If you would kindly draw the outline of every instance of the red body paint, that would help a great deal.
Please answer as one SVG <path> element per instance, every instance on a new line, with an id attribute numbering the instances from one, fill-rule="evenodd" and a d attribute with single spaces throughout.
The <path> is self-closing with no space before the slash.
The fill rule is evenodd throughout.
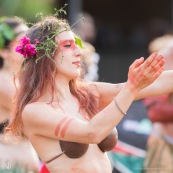
<path id="1" fill-rule="evenodd" d="M 59 47 L 62 51 L 66 51 L 70 49 L 74 50 L 78 47 L 75 42 L 74 40 L 65 40 L 59 43 Z M 66 48 L 66 46 L 67 46 L 67 47 Z"/>
<path id="2" fill-rule="evenodd" d="M 70 124 L 74 119 L 72 118 L 68 120 L 67 121 L 64 126 L 60 133 L 61 137 L 63 138 L 65 136 L 65 132 L 66 132 L 68 127 Z"/>
<path id="3" fill-rule="evenodd" d="M 55 135 L 58 136 L 60 129 L 61 125 L 66 121 L 66 119 L 70 118 L 66 116 L 66 117 L 63 118 L 57 125 L 55 131 Z"/>

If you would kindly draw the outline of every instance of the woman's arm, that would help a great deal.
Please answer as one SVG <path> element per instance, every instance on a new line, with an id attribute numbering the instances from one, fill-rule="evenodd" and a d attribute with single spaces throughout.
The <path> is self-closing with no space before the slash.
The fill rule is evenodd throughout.
<path id="1" fill-rule="evenodd" d="M 90 89 L 91 88 L 97 92 L 97 90 L 99 94 L 96 95 L 99 95 L 100 99 L 100 110 L 104 109 L 107 105 L 111 103 L 114 98 L 115 98 L 125 85 L 127 83 L 111 84 L 113 83 L 99 82 L 94 82 L 94 86 L 93 84 L 90 85 Z"/>
<path id="2" fill-rule="evenodd" d="M 173 92 L 173 70 L 167 70 L 169 71 L 164 71 L 158 79 L 149 86 L 140 91 L 137 95 L 135 99 L 136 100 L 148 97 L 156 96 Z M 96 83 L 95 83 L 98 88 L 100 94 L 102 99 L 102 101 L 100 104 L 100 108 L 102 109 L 107 106 L 120 91 L 123 87 L 125 84 L 126 83 L 114 84 L 98 82 Z M 166 62 L 164 65 L 164 68 L 167 69 L 173 69 L 172 59 L 173 53 L 173 41 L 168 44 L 161 50 L 160 50 L 158 54 L 162 55 L 164 58 Z"/>
<path id="3" fill-rule="evenodd" d="M 164 94 L 171 93 L 173 90 L 173 41 L 170 41 L 160 50 L 158 54 L 162 55 L 163 56 L 165 60 L 164 69 L 169 71 L 164 71 L 158 79 L 153 83 L 149 86 L 144 89 L 143 91 L 139 92 L 139 96 L 138 94 L 137 99 L 153 96 L 156 96 Z"/>
<path id="4" fill-rule="evenodd" d="M 173 70 L 167 70 L 169 71 L 164 71 L 159 77 L 159 78 L 155 80 L 152 84 L 142 90 L 138 93 L 136 98 L 135 99 L 147 98 L 148 97 L 157 96 L 170 93 L 173 92 Z"/>
<path id="5" fill-rule="evenodd" d="M 22 117 L 24 125 L 25 132 L 28 137 L 35 135 L 42 136 L 59 140 L 63 140 L 68 141 L 84 143 L 97 143 L 101 142 L 120 121 L 124 115 L 122 112 L 126 112 L 130 106 L 139 91 L 147 86 L 153 82 L 163 71 L 162 67 L 164 63 L 162 57 L 152 54 L 145 62 L 143 58 L 137 60 L 130 66 L 128 76 L 128 81 L 117 95 L 116 98 L 117 105 L 114 100 L 106 107 L 101 111 L 94 116 L 90 121 L 83 121 L 77 118 L 72 115 L 64 115 L 64 112 L 61 111 L 57 112 L 49 108 L 46 104 L 32 103 L 26 106 L 23 112 Z M 99 98 L 104 100 L 103 95 Z M 153 67 L 152 69 L 151 64 Z"/>
<path id="6" fill-rule="evenodd" d="M 166 94 L 173 92 L 173 70 L 167 70 L 169 71 L 164 71 L 152 84 L 145 88 L 140 91 L 139 92 L 136 96 L 135 100 L 138 100 L 144 98 Z M 112 83 L 95 82 L 96 87 L 97 87 L 101 97 L 100 108 L 102 109 L 106 107 L 117 95 L 125 85 L 127 83 L 111 84 Z"/>

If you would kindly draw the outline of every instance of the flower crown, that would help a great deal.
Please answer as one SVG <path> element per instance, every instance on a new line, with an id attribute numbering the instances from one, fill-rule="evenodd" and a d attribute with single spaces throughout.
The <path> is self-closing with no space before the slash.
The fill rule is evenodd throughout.
<path id="1" fill-rule="evenodd" d="M 47 49 L 46 48 L 46 47 L 48 40 L 45 41 L 47 42 L 42 43 L 37 39 L 35 39 L 35 43 L 33 44 L 30 43 L 30 38 L 25 36 L 20 40 L 20 45 L 16 46 L 15 51 L 23 55 L 25 59 L 26 58 L 32 58 L 36 55 L 38 51 L 43 50 Z M 75 35 L 74 34 L 76 44 L 81 48 L 83 48 L 82 42 L 80 38 Z M 36 62 L 45 56 L 51 57 L 50 56 L 50 54 L 50 52 L 46 52 L 44 55 L 36 59 Z M 54 44 L 55 48 L 57 48 L 56 44 L 55 46 Z M 49 48 L 46 50 L 50 50 Z M 55 53 L 51 53 L 52 54 L 53 54 Z"/>
<path id="2" fill-rule="evenodd" d="M 27 59 L 30 58 L 34 58 L 37 53 L 42 50 L 43 50 L 46 52 L 42 55 L 35 59 L 36 63 L 41 59 L 44 57 L 48 57 L 52 60 L 54 59 L 51 58 L 54 54 L 58 47 L 54 40 L 53 39 L 54 37 L 64 31 L 71 30 L 71 27 L 67 26 L 65 26 L 65 29 L 60 31 L 60 30 L 55 31 L 51 31 L 51 33 L 46 38 L 46 40 L 41 42 L 39 39 L 40 38 L 33 40 L 36 42 L 32 43 L 30 42 L 30 38 L 25 36 L 20 40 L 20 45 L 16 46 L 15 51 L 23 55 L 23 57 Z M 81 48 L 83 48 L 82 42 L 80 38 L 74 34 L 75 41 L 77 45 Z M 62 13 L 67 14 L 65 13 L 67 12 L 62 9 L 67 5 L 65 4 L 66 5 L 59 10 L 57 10 L 55 14 L 53 15 L 57 17 L 60 14 L 58 13 Z M 50 28 L 49 24 L 47 27 L 50 29 Z M 79 20 L 75 23 L 76 24 Z M 74 26 L 73 24 L 72 26 Z"/>

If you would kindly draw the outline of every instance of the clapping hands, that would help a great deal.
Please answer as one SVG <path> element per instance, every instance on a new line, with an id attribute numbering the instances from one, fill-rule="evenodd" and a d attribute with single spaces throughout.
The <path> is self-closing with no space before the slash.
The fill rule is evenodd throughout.
<path id="1" fill-rule="evenodd" d="M 145 61 L 143 57 L 142 57 L 139 59 L 135 60 L 129 68 L 127 84 L 127 86 L 131 91 L 135 93 L 151 84 L 152 83 L 160 76 L 164 69 L 163 68 L 164 63 L 165 65 L 165 61 L 162 56 L 157 54 L 158 53 L 152 53 Z"/>

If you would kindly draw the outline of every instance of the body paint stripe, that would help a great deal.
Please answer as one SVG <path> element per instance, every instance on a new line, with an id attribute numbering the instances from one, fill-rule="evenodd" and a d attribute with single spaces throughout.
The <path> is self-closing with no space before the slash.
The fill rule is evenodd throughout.
<path id="1" fill-rule="evenodd" d="M 70 118 L 66 116 L 67 117 L 65 117 L 61 120 L 60 121 L 57 125 L 55 131 L 55 135 L 58 136 L 60 129 L 61 125 L 65 122 L 67 118 Z"/>
<path id="2" fill-rule="evenodd" d="M 72 118 L 68 120 L 67 121 L 64 126 L 60 133 L 61 137 L 63 138 L 64 137 L 68 127 L 70 124 L 74 119 Z"/>

